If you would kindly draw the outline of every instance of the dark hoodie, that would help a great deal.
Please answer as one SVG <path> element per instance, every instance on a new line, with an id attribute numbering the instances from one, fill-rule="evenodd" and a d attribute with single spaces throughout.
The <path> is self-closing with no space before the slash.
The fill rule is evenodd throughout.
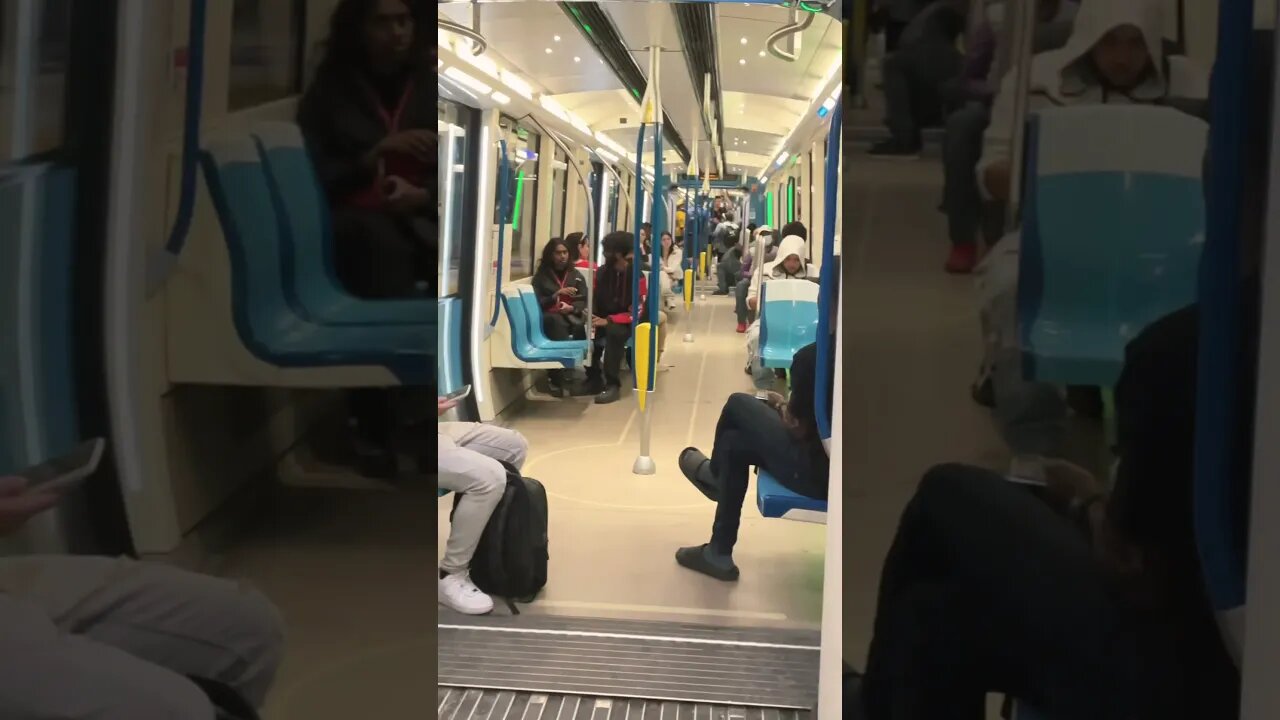
<path id="1" fill-rule="evenodd" d="M 818 432 L 815 407 L 817 344 L 813 343 L 802 348 L 794 355 L 790 370 L 791 392 L 787 408 L 788 414 L 796 423 L 790 430 L 793 441 L 803 445 L 813 469 L 813 476 L 809 479 L 813 483 L 814 497 L 826 499 L 829 473 L 829 458 Z"/>

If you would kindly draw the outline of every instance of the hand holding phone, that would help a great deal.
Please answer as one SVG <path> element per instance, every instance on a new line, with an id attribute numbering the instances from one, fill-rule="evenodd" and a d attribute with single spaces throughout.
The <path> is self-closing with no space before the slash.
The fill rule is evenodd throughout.
<path id="1" fill-rule="evenodd" d="M 451 401 L 455 403 L 469 395 L 473 386 L 467 384 L 454 391 L 449 393 L 444 396 L 444 400 Z"/>
<path id="2" fill-rule="evenodd" d="M 105 449 L 105 439 L 96 438 L 80 444 L 68 454 L 28 468 L 19 472 L 18 476 L 26 481 L 27 485 L 23 492 L 24 495 L 40 494 L 60 494 L 84 481 L 97 470 Z"/>

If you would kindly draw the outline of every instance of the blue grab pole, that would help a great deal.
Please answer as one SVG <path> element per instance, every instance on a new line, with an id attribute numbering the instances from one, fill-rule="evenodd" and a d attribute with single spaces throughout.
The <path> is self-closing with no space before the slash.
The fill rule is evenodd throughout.
<path id="1" fill-rule="evenodd" d="M 641 228 L 643 223 L 642 212 L 644 192 L 643 183 L 643 161 L 645 124 L 641 123 L 638 130 L 638 135 L 635 168 L 635 199 L 636 215 L 633 224 L 634 228 L 633 237 L 633 251 L 635 258 L 632 269 L 632 323 L 633 333 L 638 321 L 640 300 L 639 295 L 640 261 L 642 254 L 642 247 L 640 239 Z"/>
<path id="2" fill-rule="evenodd" d="M 661 256 L 659 239 L 665 230 L 666 210 L 664 195 L 663 156 L 663 142 L 662 133 L 658 132 L 655 136 L 654 151 L 655 155 L 654 172 L 653 208 L 651 214 L 652 221 L 651 248 L 652 257 L 647 299 L 650 340 L 649 345 L 650 359 L 648 371 L 647 388 L 652 392 L 655 383 L 657 359 L 657 338 L 659 314 L 660 286 L 660 264 Z"/>
<path id="3" fill-rule="evenodd" d="M 1216 610 L 1231 610 L 1245 604 L 1248 511 L 1240 487 L 1248 478 L 1234 458 L 1234 440 L 1242 430 L 1236 422 L 1239 384 L 1238 363 L 1242 336 L 1240 298 L 1240 248 L 1242 179 L 1249 106 L 1248 96 L 1254 3 L 1243 0 L 1221 1 L 1217 55 L 1213 70 L 1209 143 L 1213 163 L 1207 195 L 1206 239 L 1200 264 L 1199 293 L 1199 339 L 1193 496 L 1196 538 L 1208 593 Z"/>
<path id="4" fill-rule="evenodd" d="M 834 259 L 838 190 L 843 102 L 836 103 L 830 120 L 825 173 L 823 237 L 825 241 L 823 246 L 818 306 L 819 312 L 819 326 L 817 336 L 818 373 L 815 382 L 815 405 L 818 429 L 821 438 L 829 439 L 831 435 L 834 367 L 832 328 L 834 310 L 832 303 L 839 270 Z"/>

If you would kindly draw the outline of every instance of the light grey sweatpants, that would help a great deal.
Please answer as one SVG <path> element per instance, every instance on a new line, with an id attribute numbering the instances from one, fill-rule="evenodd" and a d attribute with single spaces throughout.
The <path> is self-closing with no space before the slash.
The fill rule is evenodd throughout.
<path id="1" fill-rule="evenodd" d="M 478 423 L 442 422 L 438 424 L 438 486 L 460 494 L 440 569 L 450 574 L 468 569 L 489 518 L 502 496 L 506 486 L 506 472 L 499 461 L 507 462 L 520 469 L 527 455 L 528 445 L 524 437 L 514 430 Z"/>
<path id="2" fill-rule="evenodd" d="M 261 706 L 273 681 L 283 650 L 282 620 L 273 605 L 259 593 L 228 580 L 183 571 L 165 565 L 110 558 L 82 556 L 25 556 L 0 559 L 0 716 L 8 720 L 43 720 L 60 717 L 70 720 L 214 720 L 214 709 L 205 694 L 185 676 L 192 675 L 217 681 L 234 688 L 252 705 Z"/>

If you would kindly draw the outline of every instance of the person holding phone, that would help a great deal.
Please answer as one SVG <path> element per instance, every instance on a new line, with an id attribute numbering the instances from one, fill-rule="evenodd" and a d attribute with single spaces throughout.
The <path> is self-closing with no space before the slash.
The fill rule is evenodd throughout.
<path id="1" fill-rule="evenodd" d="M 193 678 L 226 685 L 252 707 L 262 706 L 283 655 L 283 629 L 279 612 L 263 595 L 236 582 L 126 558 L 54 555 L 0 557 L 0 714 L 4 718 L 66 718 L 70 720 L 138 720 L 142 718 L 215 718 L 214 704 Z M 69 486 L 55 482 L 33 484 L 25 477 L 0 477 L 0 537 L 17 533 L 29 520 L 58 505 Z"/>
<path id="2" fill-rule="evenodd" d="M 543 312 L 542 321 L 544 332 L 550 340 L 586 340 L 586 317 L 587 287 L 585 278 L 571 265 L 571 258 L 576 252 L 566 240 L 557 237 L 551 239 L 544 247 L 538 267 L 532 280 L 532 286 Z M 551 393 L 556 397 L 564 397 L 566 369 L 548 370 L 548 377 Z"/>
<path id="3" fill-rule="evenodd" d="M 523 465 L 528 453 L 528 441 L 517 431 L 492 425 L 469 422 L 438 422 L 438 487 L 458 493 L 459 498 L 451 519 L 450 532 L 439 568 L 438 602 L 457 612 L 470 615 L 480 615 L 493 611 L 493 600 L 471 581 L 469 573 L 470 564 L 491 515 L 505 492 L 507 477 L 505 463 L 519 470 Z M 461 398 L 438 397 L 438 417 L 455 408 Z"/>

